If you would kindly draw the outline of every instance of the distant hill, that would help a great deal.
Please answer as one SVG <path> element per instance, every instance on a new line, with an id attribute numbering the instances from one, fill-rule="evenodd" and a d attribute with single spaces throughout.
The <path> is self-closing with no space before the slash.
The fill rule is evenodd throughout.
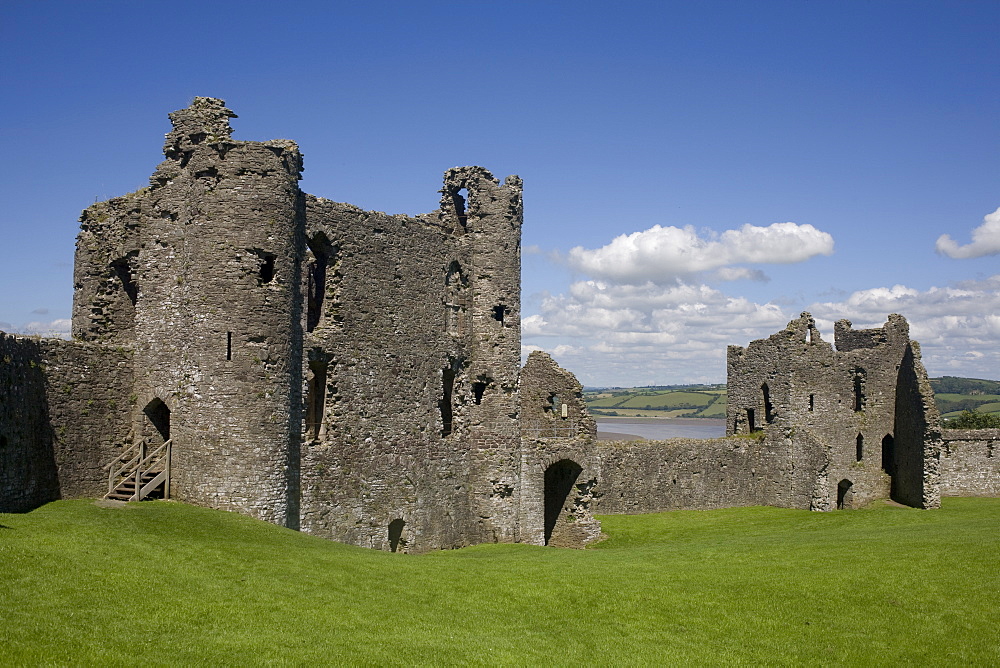
<path id="1" fill-rule="evenodd" d="M 584 388 L 584 399 L 591 414 L 600 417 L 687 417 L 725 419 L 727 397 L 725 384 L 710 385 L 670 385 L 623 388 Z M 937 405 L 943 417 L 949 419 L 958 416 L 964 409 L 1000 415 L 1000 381 L 945 376 L 931 379 Z"/>
<path id="2" fill-rule="evenodd" d="M 589 412 L 594 416 L 625 417 L 691 417 L 725 419 L 726 410 L 726 385 L 682 385 L 627 388 L 585 389 L 584 396 Z"/>
<path id="3" fill-rule="evenodd" d="M 945 376 L 940 378 L 932 378 L 930 382 L 935 393 L 935 400 L 943 418 L 949 419 L 957 416 L 964 410 L 976 410 L 983 413 L 989 413 L 1000 415 L 1000 381 Z"/>

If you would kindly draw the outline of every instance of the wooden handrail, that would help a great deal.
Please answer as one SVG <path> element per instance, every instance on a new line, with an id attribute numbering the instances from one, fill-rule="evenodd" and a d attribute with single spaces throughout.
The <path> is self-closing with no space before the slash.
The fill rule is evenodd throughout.
<path id="1" fill-rule="evenodd" d="M 172 443 L 172 439 L 169 439 L 144 456 L 145 442 L 140 442 L 135 444 L 116 459 L 109 463 L 105 468 L 110 468 L 108 494 L 112 494 L 121 482 L 134 477 L 135 481 L 135 492 L 131 500 L 140 500 L 157 486 L 149 483 L 142 485 L 142 478 L 146 473 L 157 472 L 156 479 L 165 482 L 164 497 L 169 498 L 169 481 Z M 139 451 L 124 464 L 115 469 L 114 464 L 122 462 L 125 456 L 135 450 Z"/>
<path id="2" fill-rule="evenodd" d="M 141 443 L 137 442 L 122 452 L 118 457 L 102 467 L 104 470 L 108 470 L 115 465 L 116 461 L 117 462 L 125 461 L 125 457 L 130 455 L 133 451 L 139 449 L 140 444 Z M 131 460 L 133 457 L 130 457 Z"/>

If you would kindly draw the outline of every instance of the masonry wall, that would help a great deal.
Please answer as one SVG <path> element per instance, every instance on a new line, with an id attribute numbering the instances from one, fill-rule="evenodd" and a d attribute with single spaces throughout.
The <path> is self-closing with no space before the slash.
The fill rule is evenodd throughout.
<path id="1" fill-rule="evenodd" d="M 325 262 L 326 271 L 312 273 L 323 289 L 312 288 L 313 304 L 321 312 L 306 323 L 303 394 L 306 405 L 302 457 L 302 531 L 381 550 L 418 551 L 473 542 L 467 482 L 468 462 L 463 440 L 473 407 L 468 367 L 470 355 L 468 313 L 455 314 L 447 307 L 449 267 L 457 262 L 458 284 L 469 281 L 469 251 L 451 229 L 415 218 L 362 211 L 352 206 L 311 197 L 307 201 L 308 238 L 311 250 L 310 263 Z M 445 372 L 451 373 L 447 409 L 443 411 Z M 399 533 L 390 538 L 389 528 L 394 521 Z M 444 436 L 446 416 L 450 433 Z"/>
<path id="2" fill-rule="evenodd" d="M 909 339 L 908 325 L 902 315 L 890 315 L 885 325 L 876 329 L 854 330 L 848 320 L 839 321 L 835 327 L 836 348 L 821 340 L 812 317 L 806 312 L 780 332 L 744 347 L 733 346 L 729 348 L 727 433 L 747 433 L 751 427 L 769 432 L 805 428 L 829 450 L 828 483 L 814 506 L 818 509 L 861 506 L 874 499 L 889 497 L 919 507 L 935 506 L 933 434 L 938 424 L 927 379 L 914 344 Z"/>
<path id="3" fill-rule="evenodd" d="M 0 512 L 25 512 L 59 497 L 59 482 L 52 448 L 53 434 L 49 424 L 41 345 L 38 340 L 13 336 L 0 332 Z"/>
<path id="4" fill-rule="evenodd" d="M 977 429 L 975 430 L 943 430 L 940 457 L 940 494 L 944 496 L 1000 496 L 1000 429 Z"/>
<path id="5" fill-rule="evenodd" d="M 13 336 L 0 333 L 0 508 L 4 512 L 26 511 L 57 498 L 96 497 L 107 492 L 107 471 L 102 467 L 116 456 L 128 438 L 130 426 L 129 392 L 131 381 L 131 351 L 127 349 L 51 339 L 39 339 Z"/>
<path id="6" fill-rule="evenodd" d="M 48 424 L 52 437 L 52 453 L 58 474 L 61 498 L 99 498 L 108 492 L 108 471 L 105 466 L 131 444 L 132 414 L 135 408 L 135 397 L 133 393 L 133 356 L 131 348 L 43 338 L 39 343 L 44 370 Z"/>
<path id="7" fill-rule="evenodd" d="M 520 182 L 513 176 L 502 186 L 483 168 L 457 168 L 445 174 L 441 209 L 421 217 L 391 216 L 309 196 L 306 200 L 307 242 L 303 393 L 305 404 L 302 462 L 302 528 L 309 532 L 380 549 L 412 551 L 514 539 L 516 526 L 518 429 L 517 364 L 519 352 L 519 284 Z"/>

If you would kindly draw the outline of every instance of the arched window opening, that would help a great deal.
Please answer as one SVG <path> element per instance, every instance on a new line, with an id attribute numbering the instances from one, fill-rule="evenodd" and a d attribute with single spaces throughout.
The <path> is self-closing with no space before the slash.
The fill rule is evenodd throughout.
<path id="1" fill-rule="evenodd" d="M 132 305 L 135 306 L 137 302 L 138 288 L 133 276 L 130 260 L 135 255 L 130 255 L 112 262 L 111 266 L 123 289 Z"/>
<path id="2" fill-rule="evenodd" d="M 548 545 L 559 518 L 565 510 L 571 492 L 582 470 L 581 466 L 572 460 L 564 459 L 549 466 L 544 473 L 544 543 Z"/>
<path id="3" fill-rule="evenodd" d="M 154 439 L 162 443 L 170 439 L 170 411 L 166 404 L 158 398 L 154 398 L 144 407 L 143 412 L 148 420 L 148 424 L 152 427 Z"/>
<path id="4" fill-rule="evenodd" d="M 326 277 L 330 254 L 329 244 L 324 234 L 318 234 L 308 241 L 309 257 L 306 268 L 307 276 L 307 331 L 311 332 L 318 327 L 322 319 L 323 309 L 323 303 L 326 291 Z"/>
<path id="5" fill-rule="evenodd" d="M 852 490 L 853 484 L 850 480 L 845 479 L 838 482 L 837 497 L 837 509 L 846 509 L 852 507 L 853 494 Z"/>
<path id="6" fill-rule="evenodd" d="M 406 545 L 406 541 L 402 537 L 402 533 L 406 523 L 403 519 L 398 518 L 391 521 L 388 526 L 388 536 L 390 551 L 394 553 L 401 548 L 405 549 Z"/>
<path id="7" fill-rule="evenodd" d="M 445 280 L 446 295 L 445 302 L 447 317 L 447 331 L 454 336 L 464 336 L 467 332 L 468 290 L 468 282 L 458 261 L 453 261 L 449 266 Z"/>
<path id="8" fill-rule="evenodd" d="M 863 436 L 860 432 L 856 438 L 856 461 L 860 462 L 863 460 L 864 450 L 864 440 Z"/>
<path id="9" fill-rule="evenodd" d="M 764 383 L 761 388 L 765 413 L 765 422 L 770 425 L 774 419 L 774 412 L 770 397 L 768 385 Z"/>
<path id="10" fill-rule="evenodd" d="M 258 282 L 261 285 L 271 283 L 275 277 L 275 267 L 276 255 L 269 253 L 260 253 L 260 262 L 258 272 L 259 273 Z"/>
<path id="11" fill-rule="evenodd" d="M 884 472 L 890 476 L 894 475 L 894 440 L 892 434 L 887 434 L 882 440 L 881 463 L 881 467 Z"/>
<path id="12" fill-rule="evenodd" d="M 310 360 L 309 365 L 308 393 L 306 407 L 306 439 L 310 441 L 320 440 L 325 434 L 325 428 L 324 424 L 327 390 L 328 362 L 324 360 Z"/>
<path id="13" fill-rule="evenodd" d="M 855 368 L 852 373 L 853 377 L 854 403 L 854 411 L 859 412 L 863 410 L 865 406 L 865 387 L 866 375 L 864 369 L 859 368 Z"/>
<path id="14" fill-rule="evenodd" d="M 452 434 L 454 430 L 454 388 L 458 370 L 461 366 L 461 361 L 453 361 L 450 365 L 442 370 L 442 393 L 439 402 L 439 407 L 442 423 L 441 436 L 446 437 Z"/>
<path id="15" fill-rule="evenodd" d="M 483 377 L 479 377 L 481 378 L 472 384 L 474 402 L 476 405 L 480 405 L 486 390 L 491 381 L 491 379 Z"/>
<path id="16" fill-rule="evenodd" d="M 463 231 L 467 230 L 467 224 L 468 218 L 466 208 L 467 196 L 468 192 L 466 188 L 461 187 L 451 190 L 451 197 L 456 217 Z"/>

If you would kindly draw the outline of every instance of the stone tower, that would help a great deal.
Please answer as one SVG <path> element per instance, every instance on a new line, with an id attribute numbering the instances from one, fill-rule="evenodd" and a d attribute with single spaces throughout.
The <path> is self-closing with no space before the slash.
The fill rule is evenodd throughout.
<path id="1" fill-rule="evenodd" d="M 298 525 L 297 482 L 301 382 L 300 281 L 299 259 L 303 236 L 303 207 L 298 185 L 302 157 L 293 142 L 243 142 L 230 139 L 229 119 L 235 115 L 217 99 L 197 97 L 190 108 L 170 114 L 174 129 L 166 136 L 165 160 L 152 176 L 150 187 L 134 195 L 93 206 L 84 215 L 77 251 L 73 333 L 80 339 L 124 343 L 134 346 L 134 436 L 155 443 L 173 439 L 172 493 L 178 499 L 241 512 L 265 520 L 294 527 Z"/>

